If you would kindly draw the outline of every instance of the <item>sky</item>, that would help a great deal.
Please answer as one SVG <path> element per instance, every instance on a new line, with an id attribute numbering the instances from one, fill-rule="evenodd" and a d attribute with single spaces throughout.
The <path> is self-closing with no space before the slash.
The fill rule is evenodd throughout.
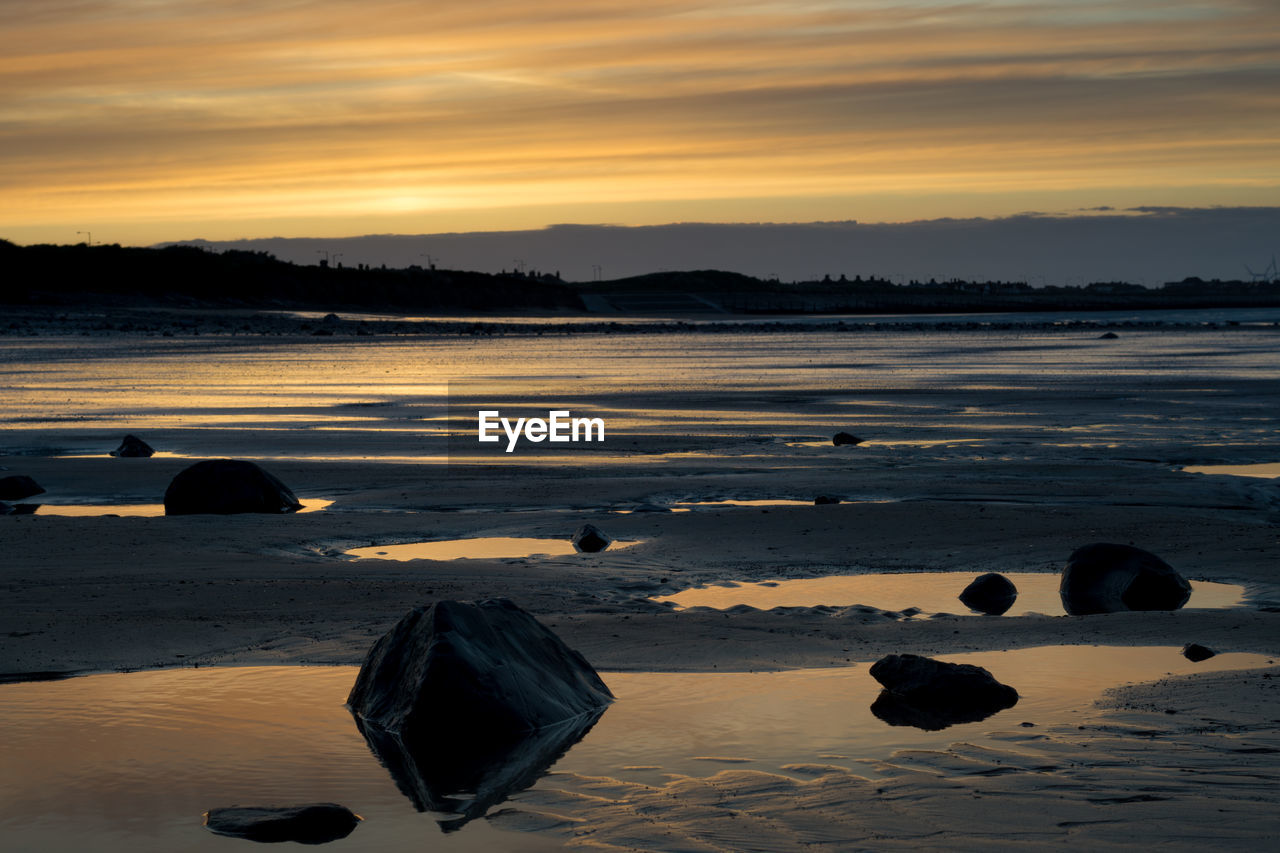
<path id="1" fill-rule="evenodd" d="M 0 237 L 19 242 L 151 244 L 159 241 L 529 229 L 560 223 L 647 225 L 680 222 L 889 222 L 1147 206 L 1246 207 L 1280 202 L 1280 3 L 1270 0 L 795 0 L 786 3 L 743 0 L 467 0 L 5 0 L 0 5 Z"/>

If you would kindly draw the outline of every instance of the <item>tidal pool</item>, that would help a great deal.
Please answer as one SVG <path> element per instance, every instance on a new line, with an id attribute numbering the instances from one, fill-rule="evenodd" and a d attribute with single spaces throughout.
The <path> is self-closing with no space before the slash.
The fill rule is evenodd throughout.
<path id="1" fill-rule="evenodd" d="M 969 609 L 957 597 L 979 573 L 949 572 L 910 572 L 906 573 L 885 573 L 800 579 L 687 589 L 675 594 L 656 598 L 660 602 L 672 602 L 678 609 L 701 606 L 724 609 L 744 604 L 757 608 L 865 605 L 888 611 L 900 611 L 915 607 L 925 613 L 969 613 Z M 1058 589 L 1060 575 L 1051 573 L 1004 573 L 1017 588 L 1019 596 L 1005 616 L 1030 612 L 1056 616 L 1065 615 Z M 1192 592 L 1186 608 L 1227 608 L 1241 606 L 1246 598 L 1244 588 L 1238 585 L 1191 580 Z"/>
<path id="2" fill-rule="evenodd" d="M 64 504 L 41 503 L 34 506 L 33 514 L 44 516 L 87 517 L 102 517 L 107 516 L 152 517 L 165 516 L 164 503 L 98 503 Z M 303 503 L 303 508 L 298 513 L 318 512 L 326 509 L 333 504 L 335 500 L 319 499 L 300 499 Z"/>
<path id="3" fill-rule="evenodd" d="M 1210 465 L 1185 467 L 1183 470 L 1190 473 L 1195 473 L 1217 475 L 1228 475 L 1245 477 L 1269 479 L 1280 478 L 1280 461 L 1271 463 L 1262 463 L 1238 465 Z"/>
<path id="4" fill-rule="evenodd" d="M 497 559 L 523 558 L 545 556 L 567 556 L 579 553 L 570 538 L 516 537 L 476 537 L 363 547 L 347 550 L 345 554 L 361 559 L 380 559 L 402 561 L 418 560 Z M 603 553 L 608 553 L 635 545 L 640 542 L 614 540 Z"/>
<path id="5" fill-rule="evenodd" d="M 9 850 L 181 851 L 249 850 L 244 841 L 213 835 L 202 827 L 202 813 L 213 807 L 336 801 L 366 818 L 350 836 L 330 846 L 353 851 L 534 851 L 560 848 L 559 840 L 497 829 L 486 821 L 415 808 L 414 792 L 434 783 L 412 775 L 392 756 L 377 756 L 343 704 L 357 672 L 355 667 L 252 667 L 163 670 L 0 685 L 0 834 Z M 1269 665 L 1271 657 L 1231 652 L 1194 665 L 1172 647 L 1059 646 L 937 656 L 948 661 L 981 665 L 1021 693 L 1018 704 L 986 720 L 933 731 L 887 725 L 869 710 L 880 692 L 864 661 L 840 668 L 758 673 L 602 673 L 618 699 L 579 741 L 557 745 L 537 772 L 501 792 L 518 809 L 523 786 L 555 785 L 554 773 L 570 773 L 660 784 L 672 773 L 705 776 L 730 766 L 796 775 L 795 764 L 834 764 L 873 777 L 873 762 L 904 748 L 942 748 L 955 741 L 995 744 L 989 733 L 1077 723 L 1105 688 L 1180 673 L 1220 671 Z"/>
<path id="6" fill-rule="evenodd" d="M 673 506 L 682 508 L 711 508 L 734 507 L 771 507 L 794 506 L 814 506 L 814 499 L 767 499 L 734 499 L 691 501 L 681 501 Z"/>

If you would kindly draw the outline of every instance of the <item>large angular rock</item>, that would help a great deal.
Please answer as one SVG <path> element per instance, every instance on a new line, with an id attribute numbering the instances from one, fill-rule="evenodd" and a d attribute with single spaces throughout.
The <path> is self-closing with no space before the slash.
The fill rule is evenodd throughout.
<path id="1" fill-rule="evenodd" d="M 1061 576 L 1059 591 L 1066 612 L 1071 615 L 1081 615 L 1139 610 L 1177 610 L 1187 602 L 1191 593 L 1190 583 L 1156 555 L 1132 546 L 1115 544 L 1095 543 L 1080 548 L 1071 554 Z"/>
<path id="2" fill-rule="evenodd" d="M 19 500 L 45 492 L 44 488 L 38 485 L 31 477 L 23 475 L 12 475 L 0 478 L 0 500 L 11 501 Z"/>
<path id="3" fill-rule="evenodd" d="M 973 610 L 990 615 L 1002 615 L 1010 609 L 1016 600 L 1018 592 L 1015 585 L 1006 577 L 998 573 L 987 573 L 979 576 L 960 593 L 959 600 Z"/>
<path id="4" fill-rule="evenodd" d="M 848 432 L 841 431 L 836 433 L 833 437 L 833 445 L 838 446 L 850 446 L 862 443 L 861 439 Z"/>
<path id="5" fill-rule="evenodd" d="M 200 461 L 176 475 L 164 494 L 165 515 L 261 513 L 274 514 L 295 512 L 303 506 L 285 484 L 252 462 L 226 459 Z"/>
<path id="6" fill-rule="evenodd" d="M 151 457 L 155 451 L 146 442 L 131 434 L 124 437 L 120 446 L 109 454 L 113 457 L 140 458 Z"/>
<path id="7" fill-rule="evenodd" d="M 236 806 L 211 809 L 205 813 L 205 824 L 208 829 L 217 834 L 262 842 L 297 842 L 307 844 L 320 844 L 347 837 L 362 819 L 343 806 L 331 803 L 316 803 L 307 805 L 284 807 L 254 807 Z"/>
<path id="8" fill-rule="evenodd" d="M 872 706 L 873 713 L 894 725 L 910 725 L 931 730 L 937 730 L 956 723 L 980 720 L 1016 704 L 1019 698 L 1016 689 L 998 682 L 986 669 L 974 665 L 949 663 L 911 654 L 894 654 L 882 658 L 872 665 L 869 673 L 886 689 Z"/>
<path id="9" fill-rule="evenodd" d="M 612 541 L 609 537 L 593 525 L 584 523 L 575 533 L 572 540 L 576 550 L 580 552 L 593 553 L 602 551 L 608 548 Z"/>
<path id="10" fill-rule="evenodd" d="M 493 743 L 517 742 L 532 732 L 598 713 L 612 701 L 612 694 L 589 663 L 538 621 L 507 599 L 475 603 L 444 600 L 410 611 L 370 649 L 349 696 L 348 705 L 363 723 L 394 734 L 409 744 L 447 738 Z"/>

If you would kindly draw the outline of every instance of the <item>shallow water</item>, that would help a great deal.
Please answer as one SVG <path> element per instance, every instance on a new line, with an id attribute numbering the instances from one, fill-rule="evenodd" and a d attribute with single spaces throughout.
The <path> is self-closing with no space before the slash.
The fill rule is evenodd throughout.
<path id="1" fill-rule="evenodd" d="M 1216 465 L 1190 466 L 1183 468 L 1185 472 L 1214 475 L 1229 475 L 1233 476 L 1271 479 L 1280 477 L 1280 462 L 1273 463 L 1261 463 L 1241 465 Z"/>
<path id="2" fill-rule="evenodd" d="M 53 432 L 63 453 L 102 455 L 117 446 L 122 433 L 135 432 L 165 454 L 205 458 L 226 436 L 252 433 L 251 458 L 446 460 L 440 433 L 451 402 L 481 404 L 516 398 L 607 418 L 610 432 L 603 445 L 572 447 L 634 462 L 635 447 L 621 436 L 708 437 L 717 449 L 745 440 L 799 441 L 793 451 L 858 459 L 860 454 L 951 448 L 953 452 L 994 453 L 1002 446 L 1140 446 L 1155 443 L 1241 447 L 1273 439 L 1274 416 L 1258 397 L 1280 377 L 1271 330 L 1134 331 L 1115 341 L 1099 341 L 1089 332 L 1023 330 L 796 332 L 698 331 L 662 335 L 625 333 L 484 338 L 266 339 L 0 338 L 0 382 L 5 386 L 1 454 L 22 454 L 50 446 Z M 867 440 L 867 448 L 833 448 L 823 436 L 849 430 Z"/>
<path id="3" fill-rule="evenodd" d="M 0 686 L 0 833 L 11 850 L 246 850 L 245 842 L 211 835 L 201 827 L 201 814 L 210 807 L 335 801 L 367 819 L 333 849 L 381 851 L 422 850 L 524 851 L 558 847 L 535 835 L 503 832 L 478 819 L 445 836 L 435 822 L 448 815 L 418 812 L 371 752 L 343 704 L 357 671 L 354 667 L 262 667 L 152 671 Z M 937 732 L 887 725 L 869 711 L 879 691 L 864 662 L 842 668 L 762 673 L 604 673 L 618 699 L 587 734 L 554 764 L 553 771 L 661 783 L 670 772 L 705 776 L 729 766 L 787 773 L 794 764 L 833 764 L 874 776 L 866 761 L 884 759 L 901 748 L 940 748 L 958 740 L 982 744 L 990 732 L 1075 723 L 1106 687 L 1178 673 L 1217 671 L 1267 665 L 1270 657 L 1232 652 L 1193 665 L 1171 647 L 1095 647 L 1079 646 L 939 656 L 945 660 L 982 665 L 1022 695 L 1017 705 L 982 722 L 960 724 Z"/>
<path id="4" fill-rule="evenodd" d="M 418 560 L 496 559 L 565 556 L 580 553 L 569 539 L 537 537 L 476 537 L 447 540 L 437 540 L 355 548 L 344 553 L 359 559 L 377 559 L 403 561 Z M 614 540 L 602 554 L 637 545 L 639 541 L 624 541 Z"/>
<path id="5" fill-rule="evenodd" d="M 38 505 L 33 514 L 44 516 L 91 517 L 120 516 L 125 517 L 157 517 L 165 515 L 164 503 L 87 503 L 79 504 L 43 503 Z M 302 499 L 303 507 L 298 514 L 323 511 L 333 504 L 335 500 L 321 499 Z"/>
<path id="6" fill-rule="evenodd" d="M 734 499 L 691 501 L 682 501 L 672 506 L 682 508 L 750 507 L 814 506 L 814 500 L 788 499 L 771 499 Z"/>
<path id="7" fill-rule="evenodd" d="M 979 575 L 959 572 L 911 572 L 907 573 L 882 573 L 789 580 L 687 589 L 655 600 L 674 603 L 679 609 L 701 606 L 724 609 L 744 604 L 763 610 L 779 607 L 845 606 L 864 605 L 887 611 L 900 611 L 915 607 L 927 614 L 970 612 L 957 596 Z M 1061 578 L 1057 573 L 1003 573 L 1018 589 L 1018 597 L 1006 617 L 1032 612 L 1052 616 L 1066 615 L 1057 589 Z M 1192 592 L 1185 608 L 1228 608 L 1240 606 L 1245 602 L 1244 586 L 1214 582 L 1191 581 Z"/>

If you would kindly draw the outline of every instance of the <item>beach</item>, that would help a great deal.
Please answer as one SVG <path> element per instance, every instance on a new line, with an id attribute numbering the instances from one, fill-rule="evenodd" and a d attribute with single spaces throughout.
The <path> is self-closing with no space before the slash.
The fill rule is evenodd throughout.
<path id="1" fill-rule="evenodd" d="M 465 324 L 441 328 L 233 316 L 200 316 L 196 335 L 166 314 L 96 329 L 92 320 L 39 315 L 0 335 L 5 380 L 1 475 L 30 475 L 46 490 L 34 514 L 1 517 L 0 674 L 84 674 L 195 667 L 354 665 L 407 609 L 434 601 L 509 598 L 538 618 L 603 673 L 746 673 L 841 668 L 860 670 L 886 654 L 955 655 L 1060 646 L 1176 647 L 1198 642 L 1220 653 L 1258 655 L 1245 670 L 1151 675 L 1098 693 L 1078 722 L 1024 726 L 1016 708 L 986 721 L 981 746 L 965 733 L 943 746 L 757 768 L 750 763 L 644 780 L 555 769 L 485 818 L 512 838 L 597 850 L 979 849 L 1084 843 L 1090 848 L 1267 849 L 1280 831 L 1280 701 L 1272 658 L 1280 655 L 1280 577 L 1276 573 L 1280 480 L 1215 469 L 1280 462 L 1278 328 L 1245 315 L 1210 325 L 1060 323 L 839 325 L 564 329 L 553 322 L 467 334 Z M 692 587 L 883 573 L 952 572 L 956 594 L 980 573 L 1059 573 L 1072 551 L 1094 541 L 1133 545 L 1157 554 L 1190 580 L 1240 586 L 1236 605 L 1068 617 L 1013 610 L 1005 616 L 885 606 L 875 601 L 831 601 L 776 608 L 683 609 L 658 599 Z M 281 516 L 110 514 L 109 506 L 156 506 L 176 473 L 204 458 L 253 459 L 315 510 Z M 601 444 L 480 449 L 458 444 L 459 417 L 485 405 L 563 408 L 603 418 L 609 429 Z M 345 553 L 426 540 L 568 537 L 589 522 L 617 541 L 605 552 L 404 561 Z M 138 434 L 159 452 L 143 460 L 108 456 L 125 434 Z M 835 447 L 831 435 L 847 429 L 862 442 Z M 57 504 L 95 509 L 57 515 Z"/>

